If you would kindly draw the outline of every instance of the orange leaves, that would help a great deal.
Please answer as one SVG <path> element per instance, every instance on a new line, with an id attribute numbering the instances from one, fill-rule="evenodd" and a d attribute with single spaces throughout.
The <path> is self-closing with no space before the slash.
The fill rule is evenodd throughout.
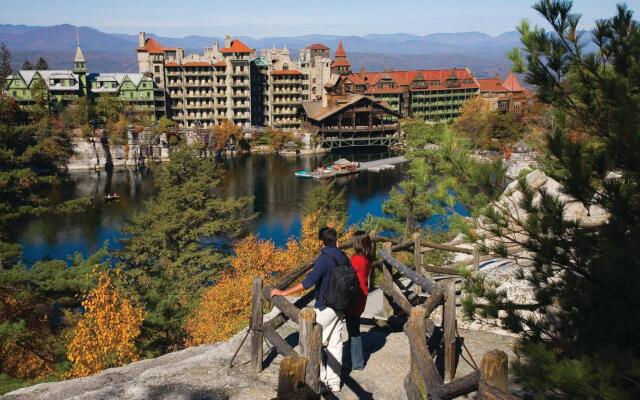
<path id="1" fill-rule="evenodd" d="M 276 248 L 272 242 L 257 239 L 253 234 L 238 243 L 235 249 L 236 253 L 231 262 L 233 269 L 225 273 L 215 285 L 203 291 L 200 303 L 187 322 L 185 328 L 189 336 L 185 345 L 190 346 L 225 340 L 247 325 L 251 310 L 251 288 L 253 277 L 260 276 L 266 285 L 272 284 L 281 276 L 316 257 L 321 247 L 321 243 L 317 238 L 318 231 L 324 222 L 320 212 L 313 212 L 302 218 L 300 241 L 290 238 L 285 248 Z M 343 226 L 331 218 L 327 224 L 342 232 Z"/>
<path id="2" fill-rule="evenodd" d="M 67 356 L 73 365 L 69 375 L 75 377 L 91 375 L 107 368 L 123 365 L 138 360 L 138 355 L 135 345 L 135 340 L 140 334 L 140 330 L 143 319 L 143 309 L 136 307 L 128 300 L 112 285 L 110 276 L 108 272 L 102 272 L 99 276 L 98 285 L 86 295 L 82 304 L 84 312 L 72 334 L 72 338 L 67 348 Z"/>
<path id="3" fill-rule="evenodd" d="M 227 119 L 225 119 L 218 124 L 213 127 L 214 142 L 214 150 L 218 151 L 222 151 L 230 140 L 236 140 L 240 138 L 242 134 L 242 129 L 231 121 Z"/>

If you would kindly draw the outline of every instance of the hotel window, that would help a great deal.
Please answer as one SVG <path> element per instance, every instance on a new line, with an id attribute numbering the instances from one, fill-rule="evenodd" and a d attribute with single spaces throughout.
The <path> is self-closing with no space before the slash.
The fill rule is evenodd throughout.
<path id="1" fill-rule="evenodd" d="M 160 68 L 157 64 L 154 68 L 155 73 L 160 73 Z"/>

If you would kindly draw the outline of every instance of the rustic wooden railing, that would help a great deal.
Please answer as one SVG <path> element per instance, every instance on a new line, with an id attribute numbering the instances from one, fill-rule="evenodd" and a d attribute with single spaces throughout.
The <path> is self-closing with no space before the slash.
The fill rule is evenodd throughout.
<path id="1" fill-rule="evenodd" d="M 478 390 L 478 399 L 511 399 L 506 382 L 508 361 L 505 353 L 495 350 L 484 355 L 481 369 L 461 377 L 456 377 L 457 362 L 460 355 L 457 344 L 456 329 L 456 296 L 455 281 L 459 271 L 451 266 L 436 267 L 424 264 L 424 253 L 434 249 L 471 255 L 466 261 L 477 269 L 481 260 L 496 257 L 492 256 L 480 257 L 477 247 L 473 249 L 459 247 L 460 241 L 440 244 L 422 240 L 417 233 L 411 241 L 399 242 L 372 234 L 373 243 L 383 243 L 378 258 L 374 263 L 374 268 L 382 268 L 382 281 L 379 286 L 384 294 L 385 309 L 406 315 L 407 321 L 403 329 L 409 340 L 410 354 L 410 363 L 404 385 L 408 400 L 422 399 L 447 400 Z M 271 287 L 263 288 L 261 279 L 256 277 L 253 282 L 253 306 L 250 324 L 251 338 L 252 371 L 261 372 L 263 368 L 263 339 L 267 340 L 277 352 L 285 357 L 281 365 L 278 389 L 278 399 L 314 398 L 320 389 L 319 370 L 322 341 L 322 327 L 315 322 L 315 311 L 307 306 L 313 298 L 313 292 L 307 293 L 293 303 L 281 296 L 271 296 Z M 435 331 L 435 323 L 430 316 L 438 306 L 443 306 L 441 328 L 444 334 L 439 336 L 442 343 L 430 343 L 431 347 L 443 349 L 444 370 L 442 376 L 427 343 Z M 288 319 L 298 324 L 300 353 L 295 350 L 277 331 Z M 313 263 L 307 263 L 283 278 L 272 287 L 284 289 L 295 282 L 313 267 Z M 276 316 L 267 322 L 263 322 L 263 306 L 268 301 L 280 311 Z M 402 251 L 413 253 L 413 269 L 399 261 L 393 254 Z M 407 279 L 415 286 L 419 295 L 408 298 L 403 291 Z M 339 247 L 344 250 L 353 246 L 348 242 Z"/>

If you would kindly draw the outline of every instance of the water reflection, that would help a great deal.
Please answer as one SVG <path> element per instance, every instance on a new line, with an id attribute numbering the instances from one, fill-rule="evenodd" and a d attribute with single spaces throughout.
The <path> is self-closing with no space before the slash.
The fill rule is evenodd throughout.
<path id="1" fill-rule="evenodd" d="M 52 190 L 51 197 L 56 201 L 88 196 L 94 199 L 94 204 L 82 213 L 71 216 L 43 216 L 26 220 L 16 228 L 14 233 L 23 246 L 26 261 L 30 263 L 46 257 L 64 259 L 76 252 L 87 255 L 101 247 L 107 239 L 111 248 L 118 248 L 118 239 L 122 237 L 121 231 L 133 214 L 142 207 L 142 202 L 153 193 L 153 182 L 148 170 L 117 169 L 110 173 L 103 171 L 87 171 L 70 173 L 70 180 Z M 319 183 L 313 180 L 297 178 L 293 175 L 296 170 L 312 169 L 320 165 L 327 165 L 341 157 L 362 161 L 373 160 L 392 155 L 382 152 L 299 156 L 290 158 L 272 155 L 245 155 L 224 160 L 226 172 L 221 189 L 224 195 L 236 197 L 254 195 L 251 211 L 259 215 L 249 228 L 260 237 L 271 239 L 278 245 L 284 245 L 289 237 L 298 234 L 300 229 L 300 210 L 306 192 Z M 340 178 L 335 182 L 339 188 L 345 187 L 350 223 L 360 222 L 369 213 L 381 216 L 381 206 L 393 185 L 400 181 L 403 168 L 398 166 L 396 169 L 374 173 L 361 173 L 354 176 Z M 109 203 L 104 203 L 104 194 L 116 191 L 121 200 Z"/>

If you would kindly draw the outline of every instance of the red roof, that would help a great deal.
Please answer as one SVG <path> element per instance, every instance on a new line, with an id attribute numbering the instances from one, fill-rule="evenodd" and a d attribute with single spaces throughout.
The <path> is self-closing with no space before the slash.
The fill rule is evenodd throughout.
<path id="1" fill-rule="evenodd" d="M 454 75 L 460 82 L 459 88 L 478 88 L 479 86 L 477 82 L 469 70 L 465 68 L 463 69 L 420 70 L 404 71 L 369 72 L 353 73 L 344 78 L 358 84 L 366 84 L 370 86 L 376 85 L 381 80 L 392 80 L 398 86 L 410 86 L 412 82 L 420 80 L 420 76 L 427 84 L 428 90 L 443 90 L 450 89 L 445 85 L 445 81 Z M 440 85 L 434 86 L 430 81 L 438 81 Z M 471 83 L 464 83 L 464 80 L 471 80 Z"/>
<path id="2" fill-rule="evenodd" d="M 523 91 L 523 89 L 518 80 L 516 76 L 512 71 L 511 73 L 509 73 L 505 79 L 502 84 L 508 91 L 513 92 L 518 92 Z"/>
<path id="3" fill-rule="evenodd" d="M 508 91 L 503 85 L 499 77 L 494 78 L 477 79 L 481 92 L 506 92 Z"/>
<path id="4" fill-rule="evenodd" d="M 337 48 L 335 52 L 334 58 L 335 57 L 345 57 L 346 59 L 346 53 L 343 46 L 342 41 L 340 40 Z"/>
<path id="5" fill-rule="evenodd" d="M 340 58 L 342 59 L 335 59 L 334 62 L 333 60 L 331 65 L 332 67 L 345 66 L 351 66 L 351 65 L 348 59 L 344 58 Z"/>
<path id="6" fill-rule="evenodd" d="M 250 48 L 241 41 L 238 39 L 233 39 L 229 48 L 222 48 L 219 50 L 223 53 L 251 53 L 252 49 Z"/>
<path id="7" fill-rule="evenodd" d="M 308 49 L 315 50 L 330 50 L 329 47 L 319 43 L 315 43 L 308 46 L 307 47 Z"/>
<path id="8" fill-rule="evenodd" d="M 223 61 L 219 61 L 213 64 L 216 67 L 225 67 L 228 65 Z"/>
<path id="9" fill-rule="evenodd" d="M 184 66 L 189 67 L 210 67 L 211 65 L 209 62 L 193 61 L 189 62 L 187 62 L 183 64 Z"/>
<path id="10" fill-rule="evenodd" d="M 165 65 L 165 67 L 178 67 L 179 65 L 178 63 L 174 62 L 166 62 Z"/>
<path id="11" fill-rule="evenodd" d="M 165 52 L 163 51 L 174 51 L 177 49 L 175 48 L 167 48 L 161 45 L 158 41 L 153 38 L 149 38 L 145 40 L 145 45 L 146 46 L 137 48 L 137 51 L 145 51 L 149 53 L 155 53 L 155 54 L 159 53 L 161 54 Z"/>
<path id="12" fill-rule="evenodd" d="M 271 72 L 271 75 L 301 75 L 302 73 L 300 71 L 296 70 L 275 70 Z"/>

